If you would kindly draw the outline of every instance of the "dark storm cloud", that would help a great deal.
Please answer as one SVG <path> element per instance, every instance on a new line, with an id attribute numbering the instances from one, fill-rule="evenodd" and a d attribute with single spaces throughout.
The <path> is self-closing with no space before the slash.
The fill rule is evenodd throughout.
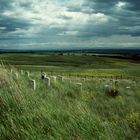
<path id="1" fill-rule="evenodd" d="M 136 15 L 140 15 L 140 13 L 137 11 L 140 11 L 140 0 L 119 0 L 121 1 L 117 0 L 86 0 L 84 5 L 83 6 L 85 5 L 88 6 L 88 7 L 93 9 L 97 12 L 102 12 L 107 14 L 112 15 L 115 13 L 117 13 L 121 15 L 125 14 L 125 12 L 129 12 L 127 11 L 134 13 L 134 11 Z M 122 6 L 122 10 L 127 10 L 125 11 L 120 11 L 120 14 L 119 11 L 117 11 L 115 7 L 119 2 L 123 2 L 127 4 L 124 6 Z M 129 14 L 126 15 L 129 17 Z"/>
<path id="2" fill-rule="evenodd" d="M 67 41 L 71 42 L 74 40 L 84 40 L 93 39 L 97 37 L 104 37 L 108 38 L 115 35 L 118 36 L 129 36 L 134 37 L 132 36 L 140 37 L 140 0 L 79 0 L 77 1 L 73 0 L 69 1 L 65 0 L 64 1 L 60 0 L 35 0 L 37 1 L 31 0 L 0 0 L 0 40 L 12 39 L 15 40 L 21 37 L 28 42 L 45 42 L 49 40 L 52 41 Z"/>
<path id="3" fill-rule="evenodd" d="M 129 4 L 131 4 L 125 8 L 133 11 L 135 11 L 140 10 L 140 1 L 138 0 L 86 0 L 85 3 L 85 5 L 89 5 L 87 6 L 92 7 L 95 5 L 94 9 L 95 8 L 98 10 L 103 11 L 101 10 L 107 11 L 111 8 L 116 4 L 119 2 L 125 2 Z"/>
<path id="4" fill-rule="evenodd" d="M 78 6 L 76 5 L 72 5 L 66 6 L 68 12 L 78 12 L 85 13 L 90 15 L 91 14 L 102 13 L 110 17 L 109 22 L 98 25 L 95 25 L 91 23 L 87 23 L 87 26 L 84 26 L 84 29 L 78 29 L 80 35 L 78 36 L 85 36 L 89 37 L 90 35 L 93 36 L 101 36 L 117 34 L 127 34 L 140 36 L 139 32 L 140 20 L 140 16 L 139 12 L 140 8 L 140 0 L 91 0 L 85 0 L 83 4 Z M 9 17 L 5 16 L 5 17 L 0 14 L 0 27 L 5 27 L 5 31 L 3 28 L 0 32 L 11 32 L 16 31 L 17 28 L 26 29 L 33 25 L 28 21 L 21 19 Z M 0 0 L 0 12 L 2 13 L 7 10 L 14 10 L 11 4 L 15 2 L 15 0 L 11 0 L 9 3 L 9 0 Z M 24 1 L 19 3 L 19 6 L 28 9 L 32 10 L 32 1 L 28 2 Z M 69 20 L 72 18 L 65 15 L 60 15 L 57 17 L 65 20 Z M 118 9 L 117 10 L 117 5 L 119 2 L 123 2 L 127 4 L 123 6 Z M 38 18 L 31 18 L 36 20 Z M 135 30 L 133 30 L 133 27 L 135 27 Z M 54 31 L 53 29 L 52 32 Z"/>
<path id="5" fill-rule="evenodd" d="M 19 6 L 26 8 L 27 9 L 31 9 L 32 7 L 32 3 L 30 2 L 26 3 L 28 2 L 24 2 L 19 4 L 21 5 Z"/>
<path id="6" fill-rule="evenodd" d="M 126 0 L 126 2 L 130 3 L 130 6 L 128 8 L 129 10 L 136 11 L 140 11 L 140 1 L 138 0 Z"/>
<path id="7" fill-rule="evenodd" d="M 0 27 L 4 27 L 4 29 L 0 29 L 1 32 L 6 33 L 16 31 L 18 29 L 28 29 L 29 28 L 31 24 L 30 25 L 27 21 L 26 23 L 25 20 L 21 20 L 14 18 L 7 17 L 1 16 L 0 21 Z"/>
<path id="8" fill-rule="evenodd" d="M 9 9 L 7 8 L 11 8 L 11 4 L 12 0 L 11 1 L 10 3 L 9 0 L 0 0 L 0 13 L 3 12 L 3 11 Z"/>
<path id="9" fill-rule="evenodd" d="M 108 23 L 106 23 L 102 25 L 94 26 L 91 23 L 89 26 L 89 23 L 85 29 L 86 34 L 83 34 L 83 36 L 88 36 L 86 37 L 92 36 L 102 36 L 117 35 L 125 35 L 140 36 L 140 0 L 121 0 L 123 1 L 115 0 L 86 0 L 84 4 L 83 3 L 83 7 L 88 7 L 90 10 L 90 12 L 92 8 L 94 14 L 95 13 L 103 13 L 111 17 Z M 120 5 L 124 3 L 126 5 Z M 81 11 L 82 11 L 82 9 L 78 10 Z"/>
<path id="10" fill-rule="evenodd" d="M 20 19 L 15 16 L 14 17 L 11 15 L 7 15 L 3 14 L 8 10 L 9 11 L 13 11 L 17 9 L 14 9 L 13 5 L 12 4 L 16 1 L 12 0 L 0 0 L 0 39 L 5 39 L 3 40 L 9 39 L 7 40 L 11 39 L 15 39 L 19 37 L 17 36 L 21 34 L 19 32 L 18 35 L 12 34 L 14 35 L 9 34 L 12 33 L 16 32 L 16 31 L 21 29 L 21 30 L 25 29 L 25 30 L 30 28 L 32 24 L 30 23 L 31 22 L 24 19 Z"/>

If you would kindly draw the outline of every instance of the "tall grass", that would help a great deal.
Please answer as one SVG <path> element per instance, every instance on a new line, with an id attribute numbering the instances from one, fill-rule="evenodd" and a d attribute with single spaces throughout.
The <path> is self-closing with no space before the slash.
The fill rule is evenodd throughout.
<path id="1" fill-rule="evenodd" d="M 31 78 L 36 80 L 37 84 L 37 88 L 35 91 L 30 88 L 28 84 L 29 78 L 24 75 L 21 75 L 15 68 L 14 71 L 19 73 L 19 78 L 15 77 L 10 71 L 4 68 L 0 68 L 0 139 L 3 140 L 72 140 L 90 140 L 94 139 L 101 140 L 107 140 L 140 139 L 140 90 L 139 81 L 137 81 L 136 87 L 131 80 L 120 80 L 118 90 L 119 88 L 119 95 L 115 98 L 106 95 L 104 91 L 104 85 L 109 83 L 110 79 L 100 80 L 97 78 L 91 79 L 93 78 L 86 79 L 86 82 L 82 81 L 83 85 L 82 90 L 77 87 L 74 83 L 81 82 L 81 78 L 69 78 L 64 81 L 66 82 L 58 82 L 58 80 L 56 84 L 51 83 L 51 87 L 46 87 L 44 81 L 40 78 L 40 73 L 36 72 L 31 73 Z M 128 90 L 124 88 L 128 85 L 132 88 Z"/>

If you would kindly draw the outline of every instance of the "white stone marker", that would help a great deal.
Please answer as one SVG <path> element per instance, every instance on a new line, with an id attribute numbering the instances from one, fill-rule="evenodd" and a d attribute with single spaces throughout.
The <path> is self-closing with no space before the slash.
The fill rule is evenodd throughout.
<path id="1" fill-rule="evenodd" d="M 82 83 L 77 83 L 75 84 L 81 91 L 82 89 Z"/>
<path id="2" fill-rule="evenodd" d="M 64 77 L 62 76 L 58 76 L 57 79 L 61 82 L 65 81 L 64 80 Z"/>
<path id="3" fill-rule="evenodd" d="M 25 74 L 24 73 L 24 71 L 22 70 L 20 70 L 21 75 Z"/>
<path id="4" fill-rule="evenodd" d="M 13 73 L 13 71 L 14 70 L 10 69 L 10 72 Z"/>
<path id="5" fill-rule="evenodd" d="M 131 87 L 129 86 L 127 86 L 126 89 L 131 89 Z"/>
<path id="6" fill-rule="evenodd" d="M 36 81 L 32 79 L 30 79 L 29 82 L 30 89 L 31 88 L 34 90 L 36 90 Z"/>
<path id="7" fill-rule="evenodd" d="M 104 85 L 104 89 L 105 93 L 109 93 L 111 91 L 112 87 L 111 85 Z"/>
<path id="8" fill-rule="evenodd" d="M 14 73 L 15 78 L 18 78 L 18 73 Z"/>
<path id="9" fill-rule="evenodd" d="M 54 83 L 56 83 L 56 76 L 51 76 L 51 81 Z"/>
<path id="10" fill-rule="evenodd" d="M 41 79 L 45 79 L 46 75 L 44 72 L 41 74 Z"/>
<path id="11" fill-rule="evenodd" d="M 50 87 L 50 78 L 48 77 L 46 77 L 44 78 L 45 84 L 47 87 Z"/>
<path id="12" fill-rule="evenodd" d="M 25 74 L 28 78 L 30 75 L 29 71 L 26 71 Z"/>

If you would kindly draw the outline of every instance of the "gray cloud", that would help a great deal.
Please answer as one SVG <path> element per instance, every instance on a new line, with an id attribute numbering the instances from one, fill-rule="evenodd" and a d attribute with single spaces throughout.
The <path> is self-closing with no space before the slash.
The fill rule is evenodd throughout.
<path id="1" fill-rule="evenodd" d="M 10 3 L 8 0 L 0 0 L 0 12 L 4 12 L 2 11 L 9 9 L 7 8 L 11 8 L 11 5 L 10 5 L 12 1 L 12 0 L 11 1 Z"/>
<path id="2" fill-rule="evenodd" d="M 88 13 L 92 14 L 93 13 L 104 13 L 104 14 L 109 16 L 110 18 L 108 22 L 101 25 L 93 25 L 91 22 L 89 25 L 88 23 L 86 28 L 84 28 L 85 31 L 79 36 L 85 36 L 89 37 L 96 36 L 100 36 L 119 35 L 125 35 L 140 36 L 140 12 L 139 14 L 140 6 L 140 1 L 138 0 L 122 0 L 118 1 L 114 0 L 87 0 L 83 3 L 82 7 L 69 7 L 69 11 L 79 12 L 83 12 L 88 11 Z M 85 11 L 82 9 L 86 8 L 86 10 Z"/>
<path id="3" fill-rule="evenodd" d="M 5 33 L 16 31 L 16 29 L 26 29 L 30 27 L 31 25 L 31 24 L 24 20 L 19 20 L 15 18 L 10 17 L 12 18 L 8 17 L 2 17 L 1 15 L 0 23 L 0 27 L 5 27 L 5 29 L 0 31 L 4 31 L 2 32 Z"/>
<path id="4" fill-rule="evenodd" d="M 45 0 L 37 1 L 29 0 L 30 1 L 23 0 L 22 2 L 17 0 L 0 0 L 0 40 L 7 40 L 11 39 L 15 40 L 19 37 L 22 43 L 24 38 L 25 42 L 32 42 L 36 43 L 52 41 L 65 41 L 69 42 L 77 40 L 91 40 L 91 39 L 104 37 L 108 38 L 111 36 L 125 36 L 140 37 L 140 0 L 81 0 L 77 1 L 73 0 L 69 1 L 65 0 L 63 2 L 60 0 L 51 0 L 53 1 Z"/>

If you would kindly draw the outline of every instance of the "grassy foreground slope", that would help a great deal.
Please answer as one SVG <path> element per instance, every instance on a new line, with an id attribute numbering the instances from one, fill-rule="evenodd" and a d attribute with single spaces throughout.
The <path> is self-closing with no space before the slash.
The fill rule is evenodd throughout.
<path id="1" fill-rule="evenodd" d="M 119 92 L 119 96 L 114 98 L 106 95 L 104 91 L 104 85 L 110 82 L 110 79 L 89 78 L 84 81 L 81 80 L 81 77 L 66 77 L 67 79 L 63 82 L 51 83 L 51 87 L 46 87 L 45 83 L 40 77 L 40 73 L 32 70 L 30 78 L 36 80 L 37 84 L 37 88 L 35 91 L 30 88 L 28 84 L 29 78 L 15 69 L 12 74 L 2 66 L 0 69 L 0 140 L 93 140 L 122 140 L 126 139 L 127 140 L 140 139 L 140 82 L 138 78 L 135 84 L 130 78 L 129 80 L 123 79 L 119 80 L 119 84 L 118 88 Z M 83 85 L 82 90 L 74 85 L 76 83 L 82 81 Z M 126 89 L 126 86 L 130 86 L 130 89 Z M 18 77 L 15 76 L 15 73 L 18 73 Z"/>

